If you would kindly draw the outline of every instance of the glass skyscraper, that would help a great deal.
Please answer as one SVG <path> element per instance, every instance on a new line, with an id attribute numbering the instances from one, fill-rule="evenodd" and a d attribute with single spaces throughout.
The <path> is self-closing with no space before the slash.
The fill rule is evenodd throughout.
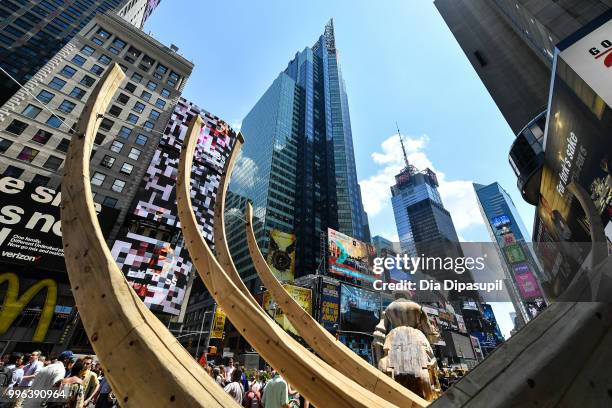
<path id="1" fill-rule="evenodd" d="M 489 185 L 473 184 L 484 221 L 492 240 L 497 246 L 499 255 L 506 278 L 506 285 L 518 317 L 523 322 L 527 322 L 537 314 L 546 304 L 537 277 L 542 273 L 529 244 L 531 237 L 524 225 L 510 196 L 496 181 L 495 182 Z"/>
<path id="2" fill-rule="evenodd" d="M 391 187 L 392 197 L 392 204 L 402 252 L 414 256 L 420 255 L 426 248 L 428 253 L 436 252 L 435 246 L 439 246 L 440 251 L 444 252 L 453 246 L 448 243 L 455 243 L 459 241 L 450 213 L 444 207 L 438 189 L 437 175 L 429 168 L 419 172 L 414 166 L 406 163 L 406 167 L 396 176 L 396 184 Z"/>
<path id="3" fill-rule="evenodd" d="M 98 13 L 113 11 L 136 27 L 142 29 L 146 20 L 157 6 L 161 0 L 87 0 L 65 1 L 33 0 L 29 1 L 3 0 L 0 4 L 0 66 L 22 85 L 30 79 Z M 18 89 L 17 84 L 0 71 L 0 105 L 4 104 Z"/>
<path id="4" fill-rule="evenodd" d="M 297 53 L 243 120 L 241 130 L 245 139 L 245 144 L 233 175 L 230 190 L 253 201 L 254 213 L 263 226 L 256 234 L 262 251 L 267 251 L 270 231 L 274 229 L 296 235 L 296 257 L 295 268 L 297 276 L 315 272 L 321 263 L 321 242 L 329 227 L 361 240 L 370 240 L 367 216 L 363 208 L 360 189 L 357 178 L 347 97 L 336 50 L 333 21 L 329 20 L 316 44 Z M 238 245 L 233 253 L 236 263 L 242 265 L 248 255 L 244 245 Z"/>

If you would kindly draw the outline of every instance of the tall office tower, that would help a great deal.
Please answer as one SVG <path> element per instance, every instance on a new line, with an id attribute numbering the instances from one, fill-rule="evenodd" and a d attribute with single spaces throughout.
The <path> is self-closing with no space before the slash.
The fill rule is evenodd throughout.
<path id="1" fill-rule="evenodd" d="M 357 180 L 348 102 L 335 44 L 333 21 L 328 21 L 323 33 L 315 44 L 297 53 L 243 120 L 241 130 L 245 138 L 245 144 L 230 187 L 232 191 L 253 201 L 255 215 L 265 227 L 256 235 L 261 248 L 267 250 L 270 231 L 275 230 L 296 235 L 296 255 L 295 270 L 301 275 L 315 272 L 320 266 L 322 237 L 329 227 L 360 240 L 367 240 L 369 236 L 367 217 L 362 205 L 360 189 Z M 233 254 L 237 264 L 245 261 L 248 253 L 242 244 L 241 252 Z"/>
<path id="2" fill-rule="evenodd" d="M 498 183 L 495 182 L 489 185 L 473 184 L 480 210 L 492 240 L 496 245 L 504 272 L 506 284 L 505 286 L 508 291 L 521 325 L 532 319 L 538 311 L 542 310 L 546 305 L 538 278 L 542 273 L 530 245 L 531 239 L 510 196 Z"/>
<path id="3" fill-rule="evenodd" d="M 565 1 L 549 0 L 533 1 L 527 0 L 435 0 L 435 5 L 515 134 L 522 129 L 547 107 L 552 61 L 555 44 L 562 40 L 610 8 L 612 4 L 611 0 L 569 0 Z"/>
<path id="4" fill-rule="evenodd" d="M 91 161 L 92 187 L 95 201 L 121 210 L 112 238 L 121 225 L 165 128 L 169 117 L 193 68 L 193 64 L 118 16 L 109 13 L 97 15 L 13 96 L 0 109 L 0 173 L 57 189 L 61 182 L 61 171 L 74 126 L 92 89 L 108 67 L 117 62 L 126 73 L 126 78 L 115 95 L 99 128 Z"/>
<path id="5" fill-rule="evenodd" d="M 159 3 L 159 0 L 78 0 L 72 1 L 36 0 L 29 1 L 3 0 L 0 4 L 0 66 L 22 85 L 29 80 L 96 15 L 109 11 L 114 12 L 134 26 L 141 29 L 148 18 Z M 4 104 L 20 87 L 0 70 L 0 105 Z"/>
<path id="6" fill-rule="evenodd" d="M 438 189 L 437 175 L 429 168 L 419 171 L 409 163 L 404 149 L 405 168 L 395 176 L 396 184 L 391 187 L 392 197 L 392 205 L 401 248 L 401 252 L 414 256 L 420 255 L 425 251 L 432 254 L 438 250 L 443 251 L 451 247 L 450 243 L 455 243 L 459 241 L 450 213 L 444 207 Z"/>

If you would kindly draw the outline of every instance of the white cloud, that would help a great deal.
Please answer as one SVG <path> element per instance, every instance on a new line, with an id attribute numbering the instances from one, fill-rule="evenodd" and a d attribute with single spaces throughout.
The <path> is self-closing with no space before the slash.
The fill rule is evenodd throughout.
<path id="1" fill-rule="evenodd" d="M 472 181 L 466 180 L 448 180 L 444 173 L 436 170 L 424 151 L 429 140 L 428 136 L 413 137 L 404 135 L 404 142 L 409 162 L 420 170 L 428 167 L 436 172 L 440 186 L 439 191 L 445 207 L 451 214 L 458 233 L 474 225 L 483 224 L 472 185 Z M 365 209 L 370 216 L 375 216 L 388 206 L 391 207 L 391 196 L 390 187 L 395 184 L 395 175 L 405 166 L 399 138 L 396 133 L 382 142 L 381 151 L 372 153 L 371 158 L 379 167 L 376 173 L 360 182 L 363 194 L 363 201 Z"/>

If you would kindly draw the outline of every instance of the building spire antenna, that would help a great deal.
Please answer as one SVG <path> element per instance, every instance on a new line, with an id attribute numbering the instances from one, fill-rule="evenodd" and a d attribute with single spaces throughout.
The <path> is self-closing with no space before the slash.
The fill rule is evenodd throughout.
<path id="1" fill-rule="evenodd" d="M 407 156 L 407 155 L 403 141 L 402 135 L 401 134 L 398 125 L 396 121 L 396 126 L 401 145 L 402 150 L 404 159 L 407 168 L 408 166 L 409 168 L 409 162 Z"/>

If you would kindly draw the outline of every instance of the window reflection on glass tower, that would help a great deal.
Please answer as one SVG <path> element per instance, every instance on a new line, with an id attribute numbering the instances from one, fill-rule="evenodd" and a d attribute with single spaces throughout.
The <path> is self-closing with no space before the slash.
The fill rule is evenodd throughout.
<path id="1" fill-rule="evenodd" d="M 360 188 L 357 179 L 347 96 L 335 45 L 333 20 L 329 20 L 316 44 L 297 53 L 243 120 L 241 130 L 245 139 L 245 144 L 233 174 L 229 190 L 253 201 L 254 213 L 263 226 L 256 232 L 259 244 L 263 252 L 267 251 L 270 230 L 274 229 L 296 234 L 296 276 L 314 273 L 321 265 L 321 240 L 328 227 L 365 241 L 370 240 L 367 216 L 362 205 Z M 234 237 L 232 253 L 237 264 L 244 265 L 248 253 L 241 237 Z M 243 275 L 248 274 L 248 266 L 238 267 Z"/>

